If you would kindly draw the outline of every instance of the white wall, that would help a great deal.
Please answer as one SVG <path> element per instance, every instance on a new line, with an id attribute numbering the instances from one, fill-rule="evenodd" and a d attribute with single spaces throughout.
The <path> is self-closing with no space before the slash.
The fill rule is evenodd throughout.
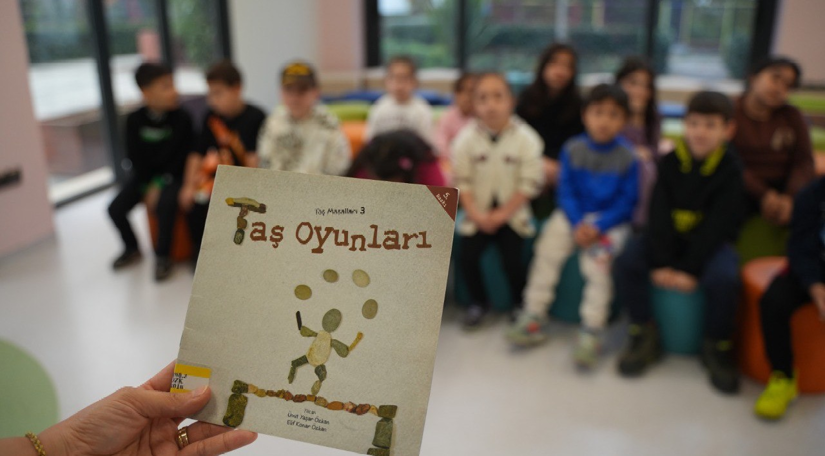
<path id="1" fill-rule="evenodd" d="M 232 0 L 229 5 L 232 36 L 233 58 L 244 74 L 247 99 L 269 112 L 279 100 L 279 72 L 288 61 L 301 58 L 316 65 L 319 59 L 319 31 L 318 0 Z"/>
<path id="2" fill-rule="evenodd" d="M 782 0 L 780 4 L 774 39 L 774 53 L 791 57 L 797 60 L 803 68 L 803 83 L 809 85 L 825 85 L 825 51 L 822 46 L 825 42 L 825 28 L 822 23 L 825 18 L 825 0 Z"/>
<path id="3" fill-rule="evenodd" d="M 28 58 L 18 1 L 0 1 L 0 73 L 4 77 L 0 87 L 0 156 L 0 171 L 16 168 L 22 169 L 22 181 L 14 186 L 0 188 L 0 256 L 19 250 L 53 233 L 52 209 L 47 194 L 47 171 L 44 146 L 40 129 L 33 112 L 28 77 Z"/>

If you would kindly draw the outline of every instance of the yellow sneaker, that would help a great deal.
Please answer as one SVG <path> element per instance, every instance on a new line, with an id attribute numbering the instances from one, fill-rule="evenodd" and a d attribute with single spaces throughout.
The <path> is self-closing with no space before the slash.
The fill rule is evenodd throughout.
<path id="1" fill-rule="evenodd" d="M 797 384 L 795 378 L 787 378 L 784 373 L 775 370 L 771 375 L 767 386 L 756 402 L 754 412 L 761 418 L 772 420 L 777 420 L 783 417 L 789 405 L 798 396 Z"/>

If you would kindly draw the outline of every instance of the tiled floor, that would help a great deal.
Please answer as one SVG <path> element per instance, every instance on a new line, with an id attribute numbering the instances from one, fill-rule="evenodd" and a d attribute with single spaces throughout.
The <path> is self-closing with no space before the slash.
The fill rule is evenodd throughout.
<path id="1" fill-rule="evenodd" d="M 579 375 L 572 366 L 569 349 L 574 335 L 573 328 L 558 325 L 551 343 L 532 351 L 513 352 L 502 338 L 503 320 L 471 335 L 460 331 L 456 309 L 448 306 L 443 323 L 422 454 L 435 455 L 825 455 L 825 396 L 801 397 L 785 421 L 771 425 L 754 419 L 750 409 L 761 387 L 747 380 L 739 397 L 722 397 L 711 391 L 695 358 L 671 357 L 644 378 L 632 382 L 620 378 L 614 373 L 615 353 L 621 339 L 621 327 L 611 329 L 611 348 L 602 367 L 592 375 Z M 56 382 L 63 417 L 120 387 L 144 381 L 176 356 L 191 284 L 191 272 L 181 265 L 170 282 L 158 285 L 152 281 L 152 264 L 148 257 L 136 268 L 115 275 L 108 266 L 119 247 L 118 240 L 104 213 L 111 191 L 64 207 L 56 213 L 57 237 L 0 260 L 0 337 L 23 347 L 43 363 Z M 333 455 L 346 453 L 261 435 L 258 442 L 238 455 L 281 455 L 292 454 Z M 147 242 L 145 215 L 136 210 L 132 218 Z"/>

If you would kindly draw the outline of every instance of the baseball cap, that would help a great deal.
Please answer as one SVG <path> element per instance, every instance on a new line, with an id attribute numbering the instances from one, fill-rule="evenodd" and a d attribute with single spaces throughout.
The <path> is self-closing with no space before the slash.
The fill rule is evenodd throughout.
<path id="1" fill-rule="evenodd" d="M 316 87 L 317 83 L 315 72 L 309 64 L 300 61 L 296 61 L 285 66 L 281 74 L 281 82 L 282 86 L 295 85 L 299 85 L 307 88 Z"/>

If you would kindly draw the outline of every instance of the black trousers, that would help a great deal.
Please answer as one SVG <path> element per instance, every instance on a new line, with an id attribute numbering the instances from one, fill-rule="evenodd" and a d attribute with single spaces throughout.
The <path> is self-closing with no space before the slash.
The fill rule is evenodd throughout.
<path id="1" fill-rule="evenodd" d="M 187 222 L 192 242 L 192 247 L 193 251 L 192 256 L 193 260 L 197 261 L 198 256 L 204 233 L 209 203 L 203 204 L 195 202 L 192 206 L 190 210 L 187 214 Z"/>
<path id="2" fill-rule="evenodd" d="M 480 305 L 488 309 L 491 307 L 484 286 L 484 280 L 481 269 L 481 257 L 487 247 L 494 243 L 498 248 L 503 258 L 503 264 L 510 286 L 512 303 L 517 307 L 521 306 L 522 293 L 526 283 L 526 269 L 522 257 L 524 240 L 506 224 L 494 234 L 490 235 L 479 232 L 475 235 L 463 238 L 461 264 L 473 304 Z"/>
<path id="3" fill-rule="evenodd" d="M 134 178 L 130 178 L 121 188 L 119 192 L 108 208 L 108 212 L 124 243 L 125 249 L 138 249 L 138 242 L 127 216 L 135 206 L 142 202 L 144 195 L 143 183 Z M 174 180 L 164 185 L 161 191 L 155 212 L 158 222 L 158 240 L 155 252 L 158 257 L 168 257 L 171 250 L 172 235 L 178 208 L 178 194 L 182 184 Z"/>
<path id="4" fill-rule="evenodd" d="M 790 322 L 793 314 L 797 309 L 812 301 L 809 293 L 792 273 L 785 272 L 774 279 L 760 301 L 760 318 L 767 356 L 773 370 L 779 370 L 789 377 L 793 376 L 793 355 L 791 343 L 791 333 Z"/>
<path id="5" fill-rule="evenodd" d="M 704 330 L 707 337 L 714 339 L 730 339 L 734 331 L 737 298 L 740 288 L 738 257 L 731 246 L 723 245 L 710 258 L 698 280 L 706 298 L 705 325 Z M 642 235 L 631 239 L 627 244 L 624 251 L 614 262 L 613 273 L 617 299 L 628 309 L 632 323 L 639 324 L 651 322 L 654 317 L 650 294 L 650 278 L 651 268 L 648 262 L 646 238 Z"/>

